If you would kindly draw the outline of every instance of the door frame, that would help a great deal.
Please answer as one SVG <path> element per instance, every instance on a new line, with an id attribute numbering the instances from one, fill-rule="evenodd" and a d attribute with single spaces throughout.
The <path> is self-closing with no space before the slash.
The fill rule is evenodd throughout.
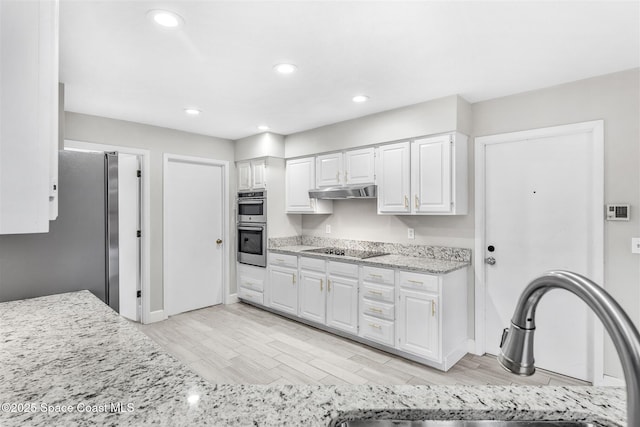
<path id="1" fill-rule="evenodd" d="M 144 324 L 155 322 L 163 319 L 156 314 L 150 312 L 150 247 L 151 249 L 150 240 L 150 180 L 150 151 L 142 149 L 120 146 L 64 139 L 64 148 L 91 151 L 116 151 L 120 153 L 136 155 L 140 157 L 141 180 L 140 187 L 140 217 L 141 225 L 140 264 L 141 308 L 141 317 L 140 322 Z"/>
<path id="2" fill-rule="evenodd" d="M 594 271 L 593 276 L 594 281 L 604 287 L 604 216 L 603 212 L 604 200 L 604 120 L 599 120 L 485 136 L 475 138 L 475 253 L 474 257 L 475 287 L 475 354 L 480 355 L 485 354 L 486 302 L 486 291 L 484 258 L 486 242 L 485 238 L 485 152 L 488 145 L 580 133 L 591 133 L 594 143 L 592 157 L 593 162 L 591 166 L 595 178 L 592 184 L 593 204 L 591 208 L 596 228 L 594 232 L 595 240 L 591 260 Z M 596 319 L 593 326 L 593 358 L 592 372 L 594 385 L 601 385 L 604 381 L 604 330 L 602 324 Z"/>
<path id="3" fill-rule="evenodd" d="M 229 253 L 232 246 L 230 241 L 229 214 L 229 162 L 227 161 L 208 158 L 181 155 L 169 153 L 164 153 L 163 158 L 163 167 L 162 176 L 163 187 L 162 191 L 163 197 L 163 208 L 162 212 L 163 216 L 163 259 L 162 263 L 163 273 L 163 307 L 166 313 L 167 288 L 165 281 L 168 266 L 166 256 L 168 252 L 168 243 L 166 238 L 167 226 L 165 219 L 168 205 L 165 195 L 165 191 L 167 180 L 167 172 L 169 162 L 174 160 L 205 165 L 222 166 L 222 220 L 223 242 L 222 265 L 222 304 L 227 304 L 231 303 L 229 272 Z M 226 247 L 224 242 L 227 242 Z"/>

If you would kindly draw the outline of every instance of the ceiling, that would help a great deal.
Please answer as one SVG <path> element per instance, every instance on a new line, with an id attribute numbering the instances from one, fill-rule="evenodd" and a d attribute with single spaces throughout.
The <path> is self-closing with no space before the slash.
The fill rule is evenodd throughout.
<path id="1" fill-rule="evenodd" d="M 60 0 L 60 79 L 65 85 L 65 110 L 161 126 L 234 140 L 258 133 L 257 125 L 268 124 L 272 131 L 283 135 L 457 93 L 471 103 L 640 66 L 640 1 L 615 2 L 549 1 L 534 2 L 436 1 L 196 1 L 91 1 Z M 150 9 L 168 9 L 184 18 L 184 25 L 176 30 L 161 29 L 146 16 Z M 273 71 L 274 64 L 292 62 L 299 68 L 293 75 L 280 75 Z M 351 99 L 356 93 L 370 96 L 368 103 L 354 103 Z M 186 116 L 184 109 L 191 106 L 203 111 L 199 116 Z"/>

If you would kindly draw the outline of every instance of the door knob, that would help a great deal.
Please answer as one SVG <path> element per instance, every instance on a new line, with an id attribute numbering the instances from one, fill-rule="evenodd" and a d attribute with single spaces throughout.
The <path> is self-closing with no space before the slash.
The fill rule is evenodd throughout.
<path id="1" fill-rule="evenodd" d="M 221 239 L 217 239 L 216 242 L 217 244 L 221 244 L 222 242 L 222 240 Z"/>
<path id="2" fill-rule="evenodd" d="M 493 257 L 489 257 L 485 259 L 485 263 L 489 265 L 495 265 L 496 263 L 496 259 Z"/>

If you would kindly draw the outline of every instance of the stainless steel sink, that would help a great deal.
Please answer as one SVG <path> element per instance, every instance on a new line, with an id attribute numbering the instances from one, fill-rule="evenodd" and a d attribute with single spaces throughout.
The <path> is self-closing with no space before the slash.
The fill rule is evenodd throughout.
<path id="1" fill-rule="evenodd" d="M 572 421 L 520 421 L 474 420 L 390 420 L 363 419 L 338 422 L 335 427 L 596 427 L 592 423 Z"/>

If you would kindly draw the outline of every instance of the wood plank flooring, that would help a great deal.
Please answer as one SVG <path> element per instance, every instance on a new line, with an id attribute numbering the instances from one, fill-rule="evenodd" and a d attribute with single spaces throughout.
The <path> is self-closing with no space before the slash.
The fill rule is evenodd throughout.
<path id="1" fill-rule="evenodd" d="M 519 377 L 508 373 L 499 367 L 494 357 L 467 355 L 446 373 L 328 333 L 242 303 L 227 305 L 220 305 L 173 316 L 165 321 L 147 325 L 137 325 L 140 330 L 202 377 L 213 383 L 236 384 L 370 384 L 393 385 L 400 384 L 423 385 L 589 385 L 583 381 L 540 370 L 530 377 Z"/>

